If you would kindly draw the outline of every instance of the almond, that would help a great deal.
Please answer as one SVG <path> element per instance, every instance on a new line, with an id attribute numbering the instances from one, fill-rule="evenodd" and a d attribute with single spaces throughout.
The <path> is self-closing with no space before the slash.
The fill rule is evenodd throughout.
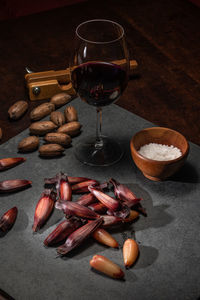
<path id="1" fill-rule="evenodd" d="M 0 130 L 0 141 L 2 139 L 3 133 L 1 127 Z"/>
<path id="2" fill-rule="evenodd" d="M 8 112 L 10 119 L 16 120 L 18 119 L 27 111 L 28 107 L 28 103 L 25 101 L 21 100 L 16 102 L 9 108 Z"/>
<path id="3" fill-rule="evenodd" d="M 36 121 L 37 121 L 48 115 L 53 111 L 55 110 L 55 105 L 52 103 L 47 102 L 45 103 L 44 103 L 38 106 L 34 109 L 31 111 L 30 116 L 31 120 Z"/>
<path id="4" fill-rule="evenodd" d="M 20 143 L 18 145 L 18 150 L 21 152 L 31 152 L 37 149 L 39 145 L 39 138 L 36 136 L 31 136 L 27 137 L 20 141 Z"/>
<path id="5" fill-rule="evenodd" d="M 38 135 L 45 135 L 47 133 L 52 131 L 58 127 L 51 121 L 40 121 L 38 122 L 32 123 L 30 127 L 29 128 L 31 134 Z"/>

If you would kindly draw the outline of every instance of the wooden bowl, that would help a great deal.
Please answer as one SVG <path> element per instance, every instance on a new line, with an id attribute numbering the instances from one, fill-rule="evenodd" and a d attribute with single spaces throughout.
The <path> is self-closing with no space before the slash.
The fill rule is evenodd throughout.
<path id="1" fill-rule="evenodd" d="M 180 168 L 184 163 L 188 155 L 189 151 L 189 145 L 186 139 L 183 135 L 176 131 L 168 128 L 160 127 L 154 127 L 150 128 L 147 128 L 136 133 L 132 138 L 130 144 L 131 154 L 134 161 L 137 166 L 142 172 L 144 176 L 152 180 L 157 181 L 165 180 L 167 178 L 171 176 L 180 169 Z M 183 155 L 175 159 L 166 161 L 161 161 L 149 159 L 145 157 L 138 153 L 138 150 L 143 146 L 150 143 L 154 143 L 168 145 L 168 146 L 172 145 L 180 149 Z"/>

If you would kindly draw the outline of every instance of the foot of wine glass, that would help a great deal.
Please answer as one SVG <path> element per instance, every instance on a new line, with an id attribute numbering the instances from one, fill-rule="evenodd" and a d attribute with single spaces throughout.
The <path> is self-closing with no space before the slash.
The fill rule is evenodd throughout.
<path id="1" fill-rule="evenodd" d="M 121 147 L 118 142 L 117 142 L 111 138 L 104 136 L 103 137 L 101 133 L 102 123 L 102 109 L 97 107 L 96 135 L 96 137 L 87 137 L 80 142 L 80 143 L 76 145 L 75 150 L 75 155 L 78 160 L 85 164 L 93 166 L 108 166 L 113 164 L 117 162 L 122 158 L 123 154 L 122 148 Z"/>

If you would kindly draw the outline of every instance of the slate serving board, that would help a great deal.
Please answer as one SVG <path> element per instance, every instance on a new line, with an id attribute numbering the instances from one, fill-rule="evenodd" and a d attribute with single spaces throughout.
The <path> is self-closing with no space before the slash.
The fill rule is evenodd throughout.
<path id="1" fill-rule="evenodd" d="M 125 151 L 123 159 L 118 163 L 109 167 L 92 167 L 86 166 L 77 161 L 73 154 L 73 147 L 66 150 L 63 158 L 41 159 L 36 152 L 22 155 L 17 152 L 17 145 L 20 140 L 29 135 L 27 130 L 0 146 L 0 158 L 22 156 L 27 158 L 26 162 L 12 169 L 0 173 L 0 180 L 20 178 L 32 180 L 32 187 L 23 191 L 6 195 L 0 195 L 0 215 L 13 206 L 17 206 L 19 211 L 15 225 L 9 233 L 0 237 L 0 287 L 16 299 L 24 300 L 31 299 L 63 299 L 72 300 L 81 299 L 85 300 L 96 299 L 160 299 L 197 299 L 200 295 L 200 236 L 199 232 L 200 224 L 200 147 L 190 143 L 190 153 L 186 163 L 179 173 L 169 180 L 162 182 L 154 182 L 145 178 L 132 161 L 129 148 L 129 143 L 133 134 L 142 129 L 154 125 L 139 117 L 115 105 L 111 105 L 103 110 L 103 133 L 111 136 L 121 142 Z M 148 217 L 140 216 L 139 220 L 130 226 L 126 226 L 111 232 L 120 244 L 120 250 L 108 248 L 93 241 L 89 240 L 80 247 L 64 258 L 57 257 L 55 248 L 45 248 L 42 242 L 64 216 L 56 209 L 48 222 L 37 234 L 32 234 L 32 228 L 35 206 L 44 188 L 43 178 L 53 176 L 61 170 L 71 176 L 81 176 L 95 178 L 102 182 L 112 177 L 123 183 L 127 184 L 138 196 L 143 198 L 143 206 L 147 209 Z M 125 272 L 125 281 L 114 280 L 91 270 L 89 261 L 94 254 L 102 254 L 119 264 Z M 77 108 L 80 122 L 84 125 L 82 135 L 73 139 L 73 145 L 79 142 L 82 137 L 95 132 L 96 110 L 77 99 L 72 104 Z M 140 249 L 140 256 L 134 267 L 128 270 L 124 270 L 121 246 L 127 237 L 133 237 L 138 241 Z"/>

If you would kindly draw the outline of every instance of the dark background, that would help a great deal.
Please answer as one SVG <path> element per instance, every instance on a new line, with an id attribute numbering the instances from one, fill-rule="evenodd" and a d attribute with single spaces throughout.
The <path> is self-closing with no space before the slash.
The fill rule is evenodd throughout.
<path id="1" fill-rule="evenodd" d="M 24 83 L 25 67 L 28 66 L 36 72 L 53 69 L 55 70 L 64 69 L 68 67 L 75 27 L 80 23 L 88 19 L 99 18 L 111 19 L 120 23 L 125 29 L 130 50 L 130 56 L 137 60 L 139 66 L 122 97 L 117 104 L 130 111 L 160 126 L 165 126 L 177 130 L 186 136 L 188 140 L 200 145 L 200 128 L 199 124 L 200 102 L 200 7 L 187 0 L 175 0 L 171 1 L 159 0 L 126 0 L 76 1 L 34 1 L 34 5 L 30 5 L 31 1 L 0 1 L 1 8 L 0 35 L 0 81 L 1 93 L 0 126 L 4 132 L 1 144 L 30 125 L 29 113 L 32 108 L 42 102 L 30 102 Z M 9 121 L 7 112 L 10 105 L 19 100 L 27 100 L 29 104 L 29 112 L 17 121 Z"/>

